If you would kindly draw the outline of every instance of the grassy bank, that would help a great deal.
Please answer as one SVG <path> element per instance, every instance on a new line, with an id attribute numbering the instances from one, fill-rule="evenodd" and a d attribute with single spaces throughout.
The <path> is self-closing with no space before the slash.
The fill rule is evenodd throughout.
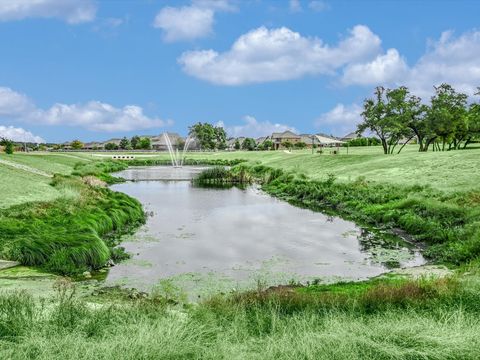
<path id="1" fill-rule="evenodd" d="M 81 164 L 76 166 L 72 175 L 54 175 L 50 185 L 62 195 L 53 201 L 25 203 L 0 210 L 0 257 L 18 261 L 24 265 L 39 266 L 49 271 L 62 274 L 77 274 L 87 270 L 97 269 L 105 265 L 110 258 L 115 258 L 123 255 L 115 248 L 118 236 L 124 233 L 144 220 L 144 214 L 140 203 L 124 194 L 110 191 L 97 177 L 112 182 L 117 180 L 107 173 L 127 167 L 123 163 L 104 162 L 92 164 Z"/>
<path id="2" fill-rule="evenodd" d="M 133 300 L 124 292 L 109 293 L 86 300 L 76 300 L 68 283 L 59 283 L 57 297 L 40 304 L 25 294 L 0 295 L 0 357 L 6 359 L 239 359 L 477 359 L 480 354 L 480 306 L 479 283 L 465 278 L 445 280 L 394 281 L 381 283 L 356 291 L 324 291 L 320 286 L 315 293 L 306 294 L 290 291 L 259 291 L 215 298 L 194 307 L 168 304 L 162 297 L 154 296 Z"/>

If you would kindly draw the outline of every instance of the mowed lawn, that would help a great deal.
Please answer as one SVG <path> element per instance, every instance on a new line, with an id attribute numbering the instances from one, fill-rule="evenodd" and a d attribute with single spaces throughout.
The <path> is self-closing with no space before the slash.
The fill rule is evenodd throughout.
<path id="1" fill-rule="evenodd" d="M 443 192 L 468 191 L 474 189 L 480 189 L 480 148 L 452 151 L 419 153 L 417 145 L 408 145 L 400 154 L 384 155 L 380 147 L 354 147 L 349 149 L 341 148 L 339 155 L 330 154 L 330 150 L 326 150 L 323 154 L 316 153 L 312 154 L 311 150 L 295 150 L 290 153 L 282 151 L 257 151 L 209 152 L 196 152 L 188 153 L 186 157 L 193 159 L 245 159 L 251 162 L 256 162 L 269 166 L 302 173 L 313 179 L 325 179 L 330 174 L 334 174 L 339 181 L 350 182 L 362 177 L 369 181 L 399 185 L 428 185 Z M 150 153 L 145 155 L 145 159 L 169 159 L 168 153 Z M 136 158 L 142 158 L 142 154 L 136 153 Z"/>
<path id="2" fill-rule="evenodd" d="M 302 173 L 313 179 L 324 179 L 333 173 L 339 181 L 350 182 L 362 177 L 369 181 L 399 185 L 427 185 L 445 192 L 480 190 L 480 148 L 445 152 L 436 152 L 418 153 L 416 145 L 406 146 L 401 154 L 384 155 L 380 147 L 354 147 L 349 149 L 341 148 L 340 154 L 334 155 L 327 149 L 323 154 L 313 153 L 309 150 L 295 150 L 290 153 L 283 151 L 261 151 L 205 152 L 189 152 L 186 157 L 193 159 L 244 159 L 250 162 Z M 0 163 L 0 209 L 29 201 L 50 200 L 62 195 L 49 184 L 51 179 Z M 99 161 L 110 157 L 109 153 L 33 153 L 27 154 L 18 153 L 11 155 L 0 154 L 0 159 L 37 169 L 51 175 L 55 173 L 70 174 L 75 164 L 81 162 Z M 148 152 L 150 153 L 135 153 L 136 158 L 155 159 L 169 159 L 168 153 Z"/>
<path id="3" fill-rule="evenodd" d="M 75 164 L 84 161 L 89 161 L 77 157 L 67 156 L 60 154 L 33 153 L 27 154 L 17 153 L 12 155 L 0 154 L 0 160 L 4 160 L 10 163 L 19 164 L 23 168 L 16 168 L 13 166 L 0 163 L 0 208 L 6 208 L 14 205 L 32 201 L 50 201 L 62 195 L 58 190 L 50 186 L 51 178 L 28 171 L 28 168 L 36 169 L 48 174 L 52 175 L 56 173 L 67 174 L 71 173 Z"/>

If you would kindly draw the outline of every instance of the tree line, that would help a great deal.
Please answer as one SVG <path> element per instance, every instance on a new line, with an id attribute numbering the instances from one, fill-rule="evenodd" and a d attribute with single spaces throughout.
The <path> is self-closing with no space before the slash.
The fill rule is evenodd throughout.
<path id="1" fill-rule="evenodd" d="M 426 152 L 430 148 L 434 151 L 454 150 L 464 148 L 470 143 L 480 139 L 480 102 L 468 103 L 468 96 L 455 90 L 451 85 L 445 83 L 435 88 L 435 92 L 428 104 L 422 103 L 421 98 L 411 94 L 408 88 L 404 86 L 392 89 L 386 89 L 380 86 L 375 89 L 374 97 L 364 101 L 362 116 L 363 120 L 358 126 L 357 131 L 359 135 L 368 130 L 377 136 L 383 148 L 385 154 L 392 154 L 400 143 L 398 154 L 402 150 L 406 143 L 415 138 L 421 152 Z M 474 95 L 480 95 L 480 88 Z"/>

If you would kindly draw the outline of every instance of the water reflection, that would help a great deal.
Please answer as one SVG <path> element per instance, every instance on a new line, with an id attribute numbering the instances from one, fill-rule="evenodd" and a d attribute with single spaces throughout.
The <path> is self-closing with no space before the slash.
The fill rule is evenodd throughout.
<path id="1" fill-rule="evenodd" d="M 141 181 L 114 185 L 112 189 L 124 192 L 140 200 L 147 211 L 153 214 L 136 234 L 124 240 L 123 246 L 134 255 L 132 260 L 116 265 L 109 274 L 106 282 L 146 289 L 164 279 L 170 279 L 195 296 L 213 291 L 228 291 L 233 288 L 250 287 L 261 281 L 267 285 L 272 285 L 290 282 L 305 282 L 320 278 L 322 281 L 363 279 L 381 274 L 391 265 L 410 266 L 424 262 L 419 252 L 407 247 L 396 238 L 383 247 L 382 239 L 348 221 L 299 208 L 273 198 L 252 187 L 244 190 L 236 188 L 226 190 L 193 187 L 189 181 Z M 147 174 L 150 169 L 127 169 L 130 177 L 138 180 L 165 174 L 171 179 L 179 175 L 172 168 L 152 169 L 153 174 Z M 185 169 L 183 173 L 191 174 L 198 170 Z"/>

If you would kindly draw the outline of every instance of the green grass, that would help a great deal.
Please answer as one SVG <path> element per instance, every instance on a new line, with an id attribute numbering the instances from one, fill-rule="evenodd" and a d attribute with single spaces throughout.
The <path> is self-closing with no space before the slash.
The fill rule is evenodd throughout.
<path id="1" fill-rule="evenodd" d="M 135 226 L 145 220 L 140 202 L 122 193 L 114 192 L 106 188 L 90 186 L 79 177 L 58 175 L 53 179 L 52 186 L 63 195 L 54 201 L 29 203 L 13 206 L 0 212 L 0 257 L 18 261 L 24 265 L 41 266 L 50 271 L 63 274 L 77 274 L 87 270 L 97 269 L 105 265 L 108 259 L 123 255 L 113 248 L 116 244 L 115 235 L 124 234 L 131 226 Z"/>
<path id="2" fill-rule="evenodd" d="M 174 305 L 157 296 L 133 300 L 119 292 L 112 298 L 109 294 L 78 300 L 73 294 L 72 285 L 64 281 L 57 283 L 57 296 L 40 303 L 26 294 L 0 294 L 0 358 L 6 359 L 263 359 L 477 359 L 480 355 L 480 284 L 465 279 L 404 281 L 400 283 L 373 285 L 363 292 L 340 293 L 322 292 L 307 294 L 292 292 L 254 292 L 218 297 L 196 306 Z"/>

